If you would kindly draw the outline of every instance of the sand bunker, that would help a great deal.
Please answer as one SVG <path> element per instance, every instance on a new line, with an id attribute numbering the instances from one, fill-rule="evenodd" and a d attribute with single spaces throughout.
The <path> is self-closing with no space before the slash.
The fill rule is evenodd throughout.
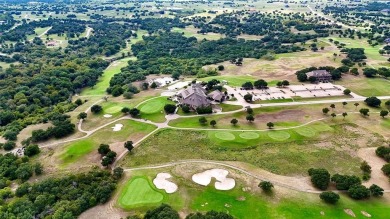
<path id="1" fill-rule="evenodd" d="M 344 209 L 344 212 L 349 215 L 353 217 L 357 217 L 356 216 L 352 210 L 350 209 Z"/>
<path id="2" fill-rule="evenodd" d="M 367 217 L 371 217 L 372 216 L 368 213 L 364 211 L 361 211 L 362 214 Z"/>
<path id="3" fill-rule="evenodd" d="M 227 175 L 230 173 L 226 170 L 220 169 L 210 169 L 212 170 L 203 171 L 205 172 L 195 174 L 192 176 L 192 180 L 196 183 L 205 186 L 209 185 L 211 181 L 211 178 L 214 177 L 217 181 L 215 184 L 215 188 L 218 190 L 230 190 L 234 188 L 235 186 L 235 180 L 231 178 L 227 178 Z"/>
<path id="4" fill-rule="evenodd" d="M 102 117 L 107 118 L 109 118 L 113 116 L 110 114 L 106 114 Z"/>
<path id="5" fill-rule="evenodd" d="M 121 124 L 116 124 L 114 125 L 116 126 L 112 127 L 113 131 L 120 131 L 122 129 L 123 125 Z"/>
<path id="6" fill-rule="evenodd" d="M 159 189 L 164 189 L 166 193 L 173 193 L 177 191 L 178 187 L 176 184 L 167 180 L 168 179 L 172 177 L 169 173 L 159 173 L 153 181 L 153 184 Z"/>

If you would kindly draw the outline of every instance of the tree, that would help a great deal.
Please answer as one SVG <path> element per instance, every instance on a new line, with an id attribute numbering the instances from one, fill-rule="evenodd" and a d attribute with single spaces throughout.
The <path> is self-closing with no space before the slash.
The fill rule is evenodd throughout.
<path id="1" fill-rule="evenodd" d="M 253 115 L 251 114 L 249 114 L 246 116 L 246 120 L 250 122 L 253 122 L 255 119 Z"/>
<path id="2" fill-rule="evenodd" d="M 112 150 L 108 147 L 110 146 L 106 144 L 100 144 L 98 149 L 98 153 L 102 155 L 103 156 L 104 156 L 109 152 Z"/>
<path id="3" fill-rule="evenodd" d="M 389 100 L 385 102 L 385 106 L 388 107 L 390 107 L 390 100 Z"/>
<path id="4" fill-rule="evenodd" d="M 117 180 L 121 179 L 122 177 L 124 172 L 123 168 L 119 167 L 116 167 L 113 171 L 113 177 Z"/>
<path id="5" fill-rule="evenodd" d="M 134 93 L 130 92 L 124 92 L 123 95 L 124 98 L 127 99 L 132 99 L 134 95 Z"/>
<path id="6" fill-rule="evenodd" d="M 33 167 L 28 163 L 24 163 L 20 165 L 19 168 L 16 169 L 15 173 L 16 177 L 24 182 L 28 180 L 33 174 Z"/>
<path id="7" fill-rule="evenodd" d="M 361 180 L 359 177 L 355 176 L 345 175 L 336 174 L 332 176 L 331 181 L 335 183 L 338 190 L 347 190 L 352 186 L 357 184 L 359 185 L 361 184 Z"/>
<path id="8" fill-rule="evenodd" d="M 254 87 L 258 89 L 263 89 L 267 88 L 268 84 L 265 80 L 261 79 L 254 82 Z"/>
<path id="9" fill-rule="evenodd" d="M 253 114 L 253 109 L 251 107 L 247 107 L 246 110 L 247 113 L 249 114 Z"/>
<path id="10" fill-rule="evenodd" d="M 214 120 L 211 120 L 210 123 L 211 126 L 214 127 L 216 127 L 214 126 L 218 123 Z"/>
<path id="11" fill-rule="evenodd" d="M 130 153 L 134 147 L 133 144 L 133 142 L 132 141 L 126 141 L 124 144 L 124 146 Z"/>
<path id="12" fill-rule="evenodd" d="M 311 181 L 313 185 L 317 188 L 322 190 L 326 190 L 328 187 L 330 180 L 330 174 L 326 169 L 320 168 L 318 169 L 310 168 L 308 171 L 309 176 L 311 177 Z"/>
<path id="13" fill-rule="evenodd" d="M 133 108 L 131 109 L 130 109 L 129 113 L 132 117 L 136 117 L 140 115 L 140 110 L 136 109 L 138 108 Z"/>
<path id="14" fill-rule="evenodd" d="M 76 105 L 79 106 L 83 104 L 82 100 L 81 99 L 77 99 L 75 102 Z"/>
<path id="15" fill-rule="evenodd" d="M 359 111 L 361 115 L 362 114 L 364 116 L 369 116 L 368 112 L 369 114 L 369 109 L 365 108 L 361 108 Z"/>
<path id="16" fill-rule="evenodd" d="M 358 103 L 354 103 L 355 109 L 361 104 Z"/>
<path id="17" fill-rule="evenodd" d="M 171 114 L 175 113 L 176 109 L 176 106 L 173 104 L 167 104 L 164 106 L 164 110 L 167 114 Z"/>
<path id="18" fill-rule="evenodd" d="M 390 163 L 388 163 L 384 165 L 381 169 L 382 171 L 385 175 L 390 176 Z"/>
<path id="19" fill-rule="evenodd" d="M 14 141 L 6 141 L 8 142 L 4 143 L 3 148 L 4 150 L 9 151 L 15 148 L 16 144 Z"/>
<path id="20" fill-rule="evenodd" d="M 385 189 L 383 189 L 377 185 L 376 184 L 372 184 L 369 188 L 370 191 L 372 196 L 376 197 L 383 196 L 384 190 Z"/>
<path id="21" fill-rule="evenodd" d="M 337 116 L 336 113 L 332 113 L 331 115 L 333 119 L 334 118 Z"/>
<path id="22" fill-rule="evenodd" d="M 29 157 L 33 156 L 40 153 L 40 150 L 38 145 L 34 144 L 35 145 L 27 145 L 29 146 L 25 147 L 24 154 L 25 155 Z"/>
<path id="23" fill-rule="evenodd" d="M 230 123 L 234 126 L 236 126 L 236 125 L 238 122 L 238 120 L 234 118 L 235 119 L 232 119 Z"/>
<path id="24" fill-rule="evenodd" d="M 297 73 L 297 78 L 300 82 L 304 82 L 308 80 L 306 73 L 299 73 L 298 75 Z"/>
<path id="25" fill-rule="evenodd" d="M 385 115 L 386 117 L 389 113 L 389 111 L 385 110 L 381 110 L 380 112 L 380 116 L 383 118 L 385 118 Z"/>
<path id="26" fill-rule="evenodd" d="M 348 103 L 344 101 L 345 102 L 342 102 L 343 107 L 345 107 Z"/>
<path id="27" fill-rule="evenodd" d="M 91 112 L 95 114 L 97 114 L 101 112 L 102 111 L 102 107 L 99 105 L 93 105 L 91 108 Z"/>
<path id="28" fill-rule="evenodd" d="M 347 115 L 348 115 L 347 112 L 343 112 L 342 114 L 344 120 Z"/>
<path id="29" fill-rule="evenodd" d="M 207 119 L 205 117 L 201 117 L 199 118 L 199 122 L 201 125 L 205 125 L 207 123 Z"/>
<path id="30" fill-rule="evenodd" d="M 223 71 L 224 70 L 224 66 L 223 65 L 219 65 L 218 68 L 219 71 Z"/>
<path id="31" fill-rule="evenodd" d="M 274 123 L 270 122 L 268 122 L 267 125 L 268 128 L 271 129 L 274 127 Z"/>
<path id="32" fill-rule="evenodd" d="M 381 100 L 376 97 L 369 97 L 364 101 L 368 106 L 375 107 L 379 107 L 381 104 Z"/>
<path id="33" fill-rule="evenodd" d="M 322 110 L 323 114 L 326 114 L 330 111 L 329 108 L 323 108 Z"/>
<path id="34" fill-rule="evenodd" d="M 364 70 L 363 68 L 363 73 L 365 76 L 370 78 L 375 76 L 378 72 L 376 69 L 370 68 L 365 68 Z"/>
<path id="35" fill-rule="evenodd" d="M 340 198 L 340 196 L 336 193 L 329 191 L 325 191 L 320 194 L 320 199 L 326 202 L 326 203 L 333 204 L 337 203 Z"/>
<path id="36" fill-rule="evenodd" d="M 153 83 L 149 86 L 153 89 L 154 89 L 158 87 L 156 83 L 155 82 L 151 82 Z"/>
<path id="37" fill-rule="evenodd" d="M 252 90 L 253 89 L 253 85 L 252 82 L 244 82 L 246 83 L 242 84 L 242 88 L 246 90 Z"/>
<path id="38" fill-rule="evenodd" d="M 77 119 L 82 120 L 83 120 L 87 118 L 87 113 L 83 112 L 82 112 L 78 114 Z"/>
<path id="39" fill-rule="evenodd" d="M 348 194 L 351 198 L 359 200 L 362 199 L 369 198 L 371 193 L 369 189 L 364 186 L 359 184 L 356 184 L 352 186 L 348 189 Z"/>
<path id="40" fill-rule="evenodd" d="M 273 188 L 274 187 L 272 183 L 268 181 L 263 181 L 259 183 L 258 187 L 259 187 L 265 192 L 271 192 Z"/>
<path id="41" fill-rule="evenodd" d="M 248 93 L 249 94 L 245 94 L 244 96 L 244 100 L 249 103 L 252 102 L 253 98 L 253 96 L 252 95 Z"/>
<path id="42" fill-rule="evenodd" d="M 122 113 L 127 114 L 130 112 L 130 108 L 126 107 L 123 107 L 121 110 Z"/>
<path id="43" fill-rule="evenodd" d="M 172 74 L 172 78 L 175 80 L 179 80 L 180 76 L 180 73 L 176 72 Z"/>
<path id="44" fill-rule="evenodd" d="M 181 107 L 183 112 L 185 113 L 189 113 L 190 111 L 190 107 L 186 105 L 182 105 Z"/>
<path id="45" fill-rule="evenodd" d="M 39 163 L 36 163 L 34 166 L 34 171 L 36 175 L 41 175 L 43 172 L 43 165 Z"/>
<path id="46" fill-rule="evenodd" d="M 177 211 L 176 212 L 173 208 L 166 204 L 161 204 L 160 206 L 152 210 L 148 210 L 144 216 L 144 219 L 180 219 L 180 217 Z"/>
<path id="47" fill-rule="evenodd" d="M 289 81 L 285 80 L 282 81 L 282 86 L 285 87 L 290 85 Z"/>
<path id="48" fill-rule="evenodd" d="M 149 83 L 145 82 L 144 81 L 141 85 L 141 89 L 144 90 L 148 90 L 149 86 Z"/>
<path id="49" fill-rule="evenodd" d="M 336 106 L 334 105 L 336 104 L 332 104 L 331 103 L 330 108 L 332 108 L 332 110 L 334 110 Z"/>

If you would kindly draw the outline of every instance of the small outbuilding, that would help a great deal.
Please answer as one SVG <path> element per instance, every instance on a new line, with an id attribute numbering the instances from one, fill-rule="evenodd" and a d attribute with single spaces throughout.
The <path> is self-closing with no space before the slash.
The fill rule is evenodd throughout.
<path id="1" fill-rule="evenodd" d="M 223 102 L 225 100 L 225 96 L 224 93 L 218 90 L 214 90 L 216 91 L 213 91 L 207 95 L 209 99 L 210 98 L 212 100 L 219 102 Z"/>
<path id="2" fill-rule="evenodd" d="M 332 76 L 328 71 L 324 70 L 316 70 L 306 73 L 307 78 L 314 78 L 316 79 L 315 82 L 327 82 L 332 81 Z"/>

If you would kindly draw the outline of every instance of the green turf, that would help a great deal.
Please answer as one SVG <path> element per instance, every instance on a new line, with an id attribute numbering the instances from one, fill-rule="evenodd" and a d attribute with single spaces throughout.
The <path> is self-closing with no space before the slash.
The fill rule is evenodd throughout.
<path id="1" fill-rule="evenodd" d="M 243 108 L 242 106 L 238 105 L 234 105 L 223 103 L 219 105 L 222 108 L 222 112 L 226 112 L 238 110 Z"/>
<path id="2" fill-rule="evenodd" d="M 128 209 L 136 206 L 152 204 L 159 203 L 164 199 L 164 195 L 155 189 L 155 188 L 148 179 L 142 178 L 135 178 L 127 182 L 125 186 L 121 192 L 118 202 L 119 206 L 125 209 Z"/>
<path id="3" fill-rule="evenodd" d="M 167 104 L 174 104 L 174 102 L 166 99 L 168 98 L 166 97 L 159 97 L 147 101 L 141 104 L 138 108 L 141 112 L 141 118 L 150 120 L 154 122 L 163 122 L 165 121 L 165 117 L 164 106 Z"/>
<path id="4" fill-rule="evenodd" d="M 259 138 L 260 135 L 258 133 L 252 132 L 244 132 L 238 135 L 240 136 L 240 137 L 244 139 L 255 139 Z"/>
<path id="5" fill-rule="evenodd" d="M 97 84 L 92 88 L 87 88 L 82 91 L 81 95 L 104 95 L 106 94 L 106 90 L 109 86 L 109 83 L 111 79 L 115 74 L 119 73 L 121 68 L 127 66 L 128 61 L 132 59 L 133 58 L 125 58 L 115 62 L 109 66 L 105 69 Z"/>
<path id="6" fill-rule="evenodd" d="M 369 200 L 359 201 L 352 200 L 347 196 L 342 194 L 339 202 L 335 205 L 330 205 L 323 202 L 319 199 L 318 194 L 312 194 L 293 192 L 288 195 L 272 195 L 258 194 L 243 192 L 241 188 L 236 188 L 230 191 L 220 191 L 208 187 L 202 191 L 194 191 L 192 194 L 194 197 L 191 202 L 190 206 L 193 211 L 208 211 L 212 210 L 219 211 L 228 212 L 236 218 L 245 219 L 278 218 L 293 219 L 298 218 L 307 219 L 328 218 L 326 219 L 343 218 L 347 219 L 352 217 L 344 212 L 344 209 L 351 209 L 355 213 L 356 217 L 362 219 L 367 217 L 363 216 L 361 211 L 365 211 L 372 215 L 372 218 L 387 218 L 390 210 L 390 206 L 385 200 L 373 198 Z M 245 198 L 245 200 L 239 200 L 238 197 Z M 322 210 L 325 215 L 319 214 Z"/>
<path id="7" fill-rule="evenodd" d="M 221 131 L 222 132 L 217 132 L 215 133 L 215 137 L 222 140 L 231 141 L 235 139 L 235 137 L 232 133 L 224 131 L 223 132 Z"/>
<path id="8" fill-rule="evenodd" d="M 110 125 L 98 131 L 89 137 L 78 141 L 72 142 L 64 146 L 63 150 L 59 156 L 63 166 L 65 166 L 71 163 L 79 161 L 86 155 L 97 149 L 99 145 L 103 143 L 108 144 L 120 141 L 124 141 L 134 136 L 141 134 L 145 135 L 153 131 L 156 127 L 152 125 L 138 122 L 131 120 L 123 120 L 116 123 L 121 124 L 124 125 L 120 131 L 114 132 L 113 133 L 112 128 L 115 124 Z"/>
<path id="9" fill-rule="evenodd" d="M 111 107 L 110 107 L 106 109 L 104 109 L 104 112 L 108 114 L 113 114 L 117 113 L 121 111 L 123 107 L 121 106 L 113 106 Z"/>
<path id="10" fill-rule="evenodd" d="M 288 132 L 284 131 L 270 131 L 269 133 L 268 131 L 268 136 L 273 139 L 279 141 L 283 141 L 288 139 L 289 137 L 290 139 L 290 134 Z"/>
<path id="11" fill-rule="evenodd" d="M 294 129 L 297 133 L 303 136 L 308 137 L 312 137 L 316 135 L 316 131 L 312 128 L 306 127 L 302 127 Z"/>

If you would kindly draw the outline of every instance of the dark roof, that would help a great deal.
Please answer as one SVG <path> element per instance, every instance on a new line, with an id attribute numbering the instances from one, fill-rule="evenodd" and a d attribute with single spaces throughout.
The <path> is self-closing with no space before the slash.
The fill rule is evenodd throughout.
<path id="1" fill-rule="evenodd" d="M 200 84 L 194 84 L 182 91 L 177 95 L 183 98 L 179 101 L 183 104 L 184 104 L 196 107 L 205 106 L 206 106 L 210 105 L 210 101 L 208 100 L 206 95 L 205 93 L 205 89 L 202 88 Z"/>
<path id="2" fill-rule="evenodd" d="M 217 90 L 216 90 L 212 92 L 207 95 L 208 97 L 212 98 L 212 99 L 217 101 L 221 101 L 224 96 L 224 95 L 221 91 Z"/>
<path id="3" fill-rule="evenodd" d="M 316 70 L 306 73 L 307 77 L 331 77 L 331 75 L 328 71 L 324 70 Z"/>

